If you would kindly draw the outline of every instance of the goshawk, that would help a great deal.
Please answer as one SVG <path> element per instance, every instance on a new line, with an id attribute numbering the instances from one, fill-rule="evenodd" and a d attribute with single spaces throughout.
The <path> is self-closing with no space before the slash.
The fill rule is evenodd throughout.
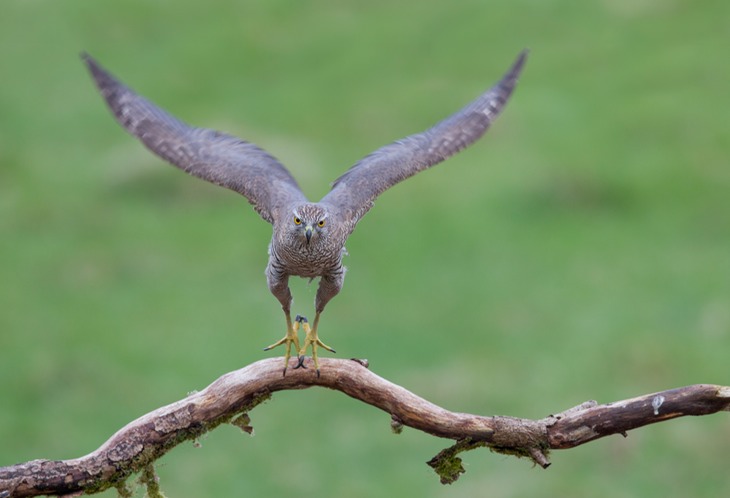
<path id="1" fill-rule="evenodd" d="M 527 54 L 524 50 L 498 83 L 462 109 L 424 132 L 412 135 L 381 148 L 362 159 L 333 182 L 331 191 L 317 203 L 309 202 L 287 169 L 271 155 L 254 144 L 217 131 L 190 126 L 139 95 L 116 79 L 87 54 L 82 56 L 99 90 L 119 123 L 156 155 L 190 174 L 244 195 L 262 218 L 273 225 L 273 234 L 269 247 L 269 259 L 266 272 L 269 289 L 281 304 L 286 320 L 286 335 L 265 350 L 284 344 L 286 350 L 284 370 L 285 375 L 293 344 L 298 355 L 298 363 L 295 368 L 302 367 L 307 349 L 311 344 L 313 362 L 318 375 L 317 346 L 335 352 L 318 338 L 319 317 L 329 301 L 341 291 L 346 270 L 342 263 L 345 243 L 357 224 L 373 205 L 375 198 L 392 186 L 448 158 L 480 138 L 503 109 L 516 84 Z M 320 279 L 315 301 L 315 317 L 311 328 L 306 320 L 291 318 L 292 297 L 288 284 L 289 276 Z M 300 322 L 307 335 L 301 348 L 298 333 Z"/>

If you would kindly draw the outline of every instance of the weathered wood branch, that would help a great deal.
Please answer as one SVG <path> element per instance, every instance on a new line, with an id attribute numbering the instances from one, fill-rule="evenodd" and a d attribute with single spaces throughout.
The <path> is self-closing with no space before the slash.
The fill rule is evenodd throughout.
<path id="1" fill-rule="evenodd" d="M 436 436 L 456 440 L 455 444 L 441 452 L 429 462 L 445 483 L 453 482 L 464 471 L 457 453 L 478 447 L 487 447 L 494 451 L 526 457 L 544 468 L 549 467 L 548 450 L 571 448 L 608 435 L 619 434 L 646 425 L 688 415 L 703 415 L 730 410 L 730 386 L 694 385 L 602 405 L 592 401 L 540 420 L 533 420 L 501 416 L 482 416 L 448 411 L 369 371 L 366 362 L 355 360 L 321 359 L 321 377 L 311 369 L 290 370 L 282 377 L 281 358 L 270 358 L 224 375 L 203 390 L 145 415 L 125 426 L 94 452 L 77 459 L 60 461 L 38 460 L 0 468 L 0 498 L 68 494 L 81 492 L 90 493 L 116 486 L 125 495 L 124 483 L 130 475 L 142 471 L 147 482 L 154 482 L 152 463 L 181 442 L 195 438 L 222 423 L 232 423 L 250 432 L 248 411 L 277 391 L 319 386 L 337 390 L 389 413 L 396 433 L 405 425 Z"/>

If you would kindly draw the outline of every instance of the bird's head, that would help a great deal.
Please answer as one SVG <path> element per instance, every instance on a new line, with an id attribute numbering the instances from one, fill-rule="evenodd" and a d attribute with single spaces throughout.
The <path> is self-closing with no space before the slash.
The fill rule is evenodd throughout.
<path id="1" fill-rule="evenodd" d="M 298 207 L 292 211 L 291 218 L 289 222 L 291 231 L 299 241 L 308 246 L 316 245 L 327 233 L 329 228 L 327 222 L 327 212 L 322 206 L 315 204 L 305 204 Z"/>

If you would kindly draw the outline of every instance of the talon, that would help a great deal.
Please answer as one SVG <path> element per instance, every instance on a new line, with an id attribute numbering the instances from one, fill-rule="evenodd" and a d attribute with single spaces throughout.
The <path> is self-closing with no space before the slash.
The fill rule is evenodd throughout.
<path id="1" fill-rule="evenodd" d="M 307 318 L 302 315 L 296 315 L 294 321 L 291 320 L 290 315 L 287 314 L 287 333 L 285 337 L 273 344 L 265 348 L 264 351 L 268 351 L 280 345 L 284 345 L 286 349 L 285 354 L 285 364 L 283 372 L 284 377 L 288 368 L 292 345 L 295 349 L 298 356 L 298 362 L 292 369 L 308 369 L 305 364 L 306 356 L 306 351 L 311 344 L 312 352 L 312 360 L 318 379 L 320 375 L 318 356 L 318 347 L 323 348 L 335 354 L 335 350 L 322 342 L 317 335 L 317 328 L 319 321 L 320 313 L 317 313 L 311 327 Z M 306 336 L 304 342 L 303 347 L 299 348 L 299 339 L 297 333 L 300 327 L 304 329 Z"/>
<path id="2" fill-rule="evenodd" d="M 299 352 L 299 357 L 304 357 L 307 349 L 311 344 L 312 350 L 312 362 L 319 378 L 318 347 L 321 347 L 329 351 L 334 353 L 335 350 L 323 343 L 318 337 L 317 330 L 320 316 L 320 312 L 317 312 L 312 326 L 311 327 L 304 317 L 296 317 L 301 320 L 301 325 L 306 334 L 303 345 Z"/>
<path id="3" fill-rule="evenodd" d="M 268 346 L 263 349 L 264 351 L 268 351 L 285 343 L 285 341 L 286 343 L 288 338 L 286 337 L 283 338 L 275 343 Z"/>
<path id="4" fill-rule="evenodd" d="M 283 338 L 273 344 L 264 348 L 264 351 L 268 351 L 281 345 L 285 346 L 284 366 L 283 373 L 284 377 L 288 368 L 289 360 L 291 356 L 292 345 L 298 353 L 299 347 L 299 343 L 298 332 L 300 325 L 299 321 L 292 323 L 290 315 L 286 314 L 287 328 L 287 333 Z M 299 319 L 298 314 L 296 319 Z"/>

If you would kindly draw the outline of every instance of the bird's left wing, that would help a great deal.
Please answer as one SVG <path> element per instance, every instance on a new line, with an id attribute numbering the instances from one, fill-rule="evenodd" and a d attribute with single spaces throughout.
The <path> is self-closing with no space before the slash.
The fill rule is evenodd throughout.
<path id="1" fill-rule="evenodd" d="M 333 183 L 332 190 L 320 201 L 338 210 L 351 231 L 363 215 L 371 208 L 376 197 L 392 186 L 450 157 L 474 142 L 484 134 L 494 119 L 499 115 L 513 91 L 527 56 L 526 49 L 518 57 L 509 70 L 497 84 L 461 110 L 424 132 L 410 136 L 379 149 L 359 161 Z"/>
<path id="2" fill-rule="evenodd" d="M 87 54 L 81 54 L 99 90 L 119 123 L 130 133 L 135 136 L 151 151 L 165 160 L 192 175 L 235 191 L 246 197 L 256 210 L 267 222 L 273 223 L 279 210 L 293 202 L 300 202 L 306 200 L 294 179 L 285 167 L 264 150 L 251 143 L 217 131 L 189 126 L 139 95 L 116 79 Z"/>

